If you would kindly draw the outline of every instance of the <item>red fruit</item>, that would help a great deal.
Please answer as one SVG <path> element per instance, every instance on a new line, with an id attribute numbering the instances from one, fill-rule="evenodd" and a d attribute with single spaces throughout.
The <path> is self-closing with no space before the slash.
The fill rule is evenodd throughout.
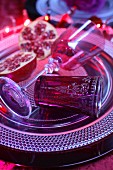
<path id="1" fill-rule="evenodd" d="M 29 24 L 28 26 L 23 28 L 20 34 L 19 39 L 19 45 L 21 50 L 24 51 L 29 51 L 27 52 L 33 51 L 36 55 L 39 60 L 43 59 L 47 57 L 51 54 L 51 50 L 52 44 L 58 37 L 58 35 L 55 27 L 49 23 L 45 21 L 37 19 Z"/>
<path id="2" fill-rule="evenodd" d="M 24 80 L 28 78 L 31 74 L 35 68 L 36 66 L 36 54 L 29 52 L 19 52 L 15 54 L 14 54 L 8 58 L 7 58 L 3 60 L 1 60 L 0 67 L 0 76 L 5 76 L 10 78 L 16 82 L 19 82 Z"/>

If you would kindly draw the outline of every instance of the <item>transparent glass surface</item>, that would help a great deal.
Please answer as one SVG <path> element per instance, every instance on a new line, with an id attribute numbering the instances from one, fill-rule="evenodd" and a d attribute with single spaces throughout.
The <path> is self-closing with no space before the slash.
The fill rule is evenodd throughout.
<path id="1" fill-rule="evenodd" d="M 40 105 L 44 105 L 60 107 L 70 107 L 76 110 L 74 111 L 80 113 L 82 112 L 87 115 L 92 116 L 98 117 L 100 112 L 102 99 L 103 86 L 103 82 L 102 77 L 94 76 L 77 76 L 79 77 L 71 76 L 52 76 L 46 75 L 48 76 L 40 76 L 37 80 L 35 84 L 34 93 L 34 99 L 37 106 Z"/>
<path id="2" fill-rule="evenodd" d="M 85 22 L 81 20 L 78 24 L 78 22 L 76 22 L 67 28 L 65 32 L 54 42 L 52 49 L 52 57 L 55 59 L 59 60 L 61 63 L 60 67 L 67 70 L 73 70 L 87 63 L 88 59 L 89 60 L 99 53 L 104 49 L 105 45 L 105 40 L 103 34 L 98 27 L 99 26 L 95 24 L 90 20 L 89 20 Z M 97 40 L 98 37 L 98 42 Z"/>
<path id="3" fill-rule="evenodd" d="M 1 100 L 9 111 L 14 115 L 11 116 L 19 115 L 20 117 L 23 116 L 27 117 L 31 112 L 31 106 L 29 101 L 27 97 L 22 91 L 22 90 L 15 82 L 8 78 L 4 77 L 0 77 L 0 98 Z"/>

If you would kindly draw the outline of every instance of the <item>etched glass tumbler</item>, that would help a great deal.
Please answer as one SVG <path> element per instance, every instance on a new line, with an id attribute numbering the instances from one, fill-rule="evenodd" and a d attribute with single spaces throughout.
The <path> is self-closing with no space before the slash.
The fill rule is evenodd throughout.
<path id="1" fill-rule="evenodd" d="M 80 111 L 80 113 L 84 113 L 91 116 L 97 117 L 99 116 L 102 100 L 103 85 L 103 81 L 102 77 L 94 76 L 77 76 L 79 77 L 71 76 L 40 76 L 37 80 L 35 84 L 35 87 L 34 92 L 35 90 L 34 97 L 35 101 L 37 105 L 45 105 L 61 107 L 69 107 L 77 109 L 81 110 Z"/>

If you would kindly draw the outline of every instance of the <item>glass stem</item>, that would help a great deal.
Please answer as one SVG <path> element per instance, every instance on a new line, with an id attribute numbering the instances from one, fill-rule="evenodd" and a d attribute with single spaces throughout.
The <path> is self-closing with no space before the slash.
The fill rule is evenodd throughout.
<path id="1" fill-rule="evenodd" d="M 36 77 L 35 77 L 24 86 L 22 88 L 25 90 L 32 84 L 35 82 L 38 77 L 42 75 L 46 72 L 45 69 L 43 70 L 38 74 L 37 75 Z"/>
<path id="2" fill-rule="evenodd" d="M 45 64 L 44 69 L 39 73 L 38 73 L 36 77 L 35 77 L 24 86 L 21 88 L 24 89 L 26 91 L 27 88 L 36 81 L 38 77 L 39 77 L 45 73 L 47 74 L 51 74 L 55 71 L 59 71 L 60 67 L 60 63 L 59 60 L 51 58 L 50 58 L 48 62 L 48 64 Z"/>

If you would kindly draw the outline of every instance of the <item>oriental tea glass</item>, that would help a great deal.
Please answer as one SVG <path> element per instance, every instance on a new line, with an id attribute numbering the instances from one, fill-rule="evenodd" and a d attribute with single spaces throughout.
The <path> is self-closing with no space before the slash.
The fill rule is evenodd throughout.
<path id="1" fill-rule="evenodd" d="M 79 77 L 73 76 L 40 76 L 37 80 L 35 86 L 34 93 L 34 97 L 36 105 L 47 105 L 53 107 L 51 106 L 63 107 L 63 106 L 75 108 L 80 110 L 80 113 L 84 113 L 88 115 L 97 117 L 99 116 L 102 100 L 103 85 L 103 81 L 102 77 L 94 76 L 77 76 Z"/>

